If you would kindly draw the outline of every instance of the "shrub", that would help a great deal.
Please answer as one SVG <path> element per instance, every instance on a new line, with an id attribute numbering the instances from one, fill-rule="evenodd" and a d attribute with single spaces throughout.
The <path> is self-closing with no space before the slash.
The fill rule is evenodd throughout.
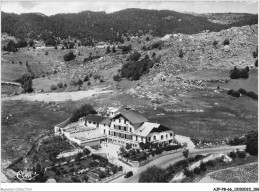
<path id="1" fill-rule="evenodd" d="M 79 118 L 85 116 L 89 114 L 97 114 L 97 113 L 90 104 L 86 104 L 82 106 L 73 113 L 71 118 L 71 122 L 74 122 L 78 121 Z"/>
<path id="2" fill-rule="evenodd" d="M 236 156 L 237 156 L 235 152 L 233 152 L 233 151 L 229 153 L 229 156 L 232 158 L 236 158 Z"/>
<path id="3" fill-rule="evenodd" d="M 189 177 L 193 177 L 194 176 L 193 171 L 190 170 L 186 168 L 184 168 L 183 172 L 185 176 Z"/>
<path id="4" fill-rule="evenodd" d="M 84 82 L 89 81 L 89 76 L 87 74 L 84 78 Z"/>
<path id="5" fill-rule="evenodd" d="M 245 158 L 246 156 L 246 152 L 244 151 L 238 151 L 237 156 L 238 154 L 238 158 Z"/>
<path id="6" fill-rule="evenodd" d="M 156 55 L 155 51 L 154 53 L 153 51 L 152 57 L 155 57 Z"/>
<path id="7" fill-rule="evenodd" d="M 203 158 L 204 156 L 199 154 L 197 155 L 195 155 L 195 161 L 197 161 Z"/>
<path id="8" fill-rule="evenodd" d="M 201 174 L 201 172 L 200 167 L 195 167 L 194 169 L 194 173 L 197 174 Z"/>
<path id="9" fill-rule="evenodd" d="M 45 52 L 45 56 L 46 55 L 50 54 L 47 52 L 49 51 Z"/>
<path id="10" fill-rule="evenodd" d="M 188 167 L 189 162 L 185 159 L 184 159 L 182 160 L 181 160 L 175 163 L 176 166 L 179 167 L 183 167 L 181 168 Z"/>
<path id="11" fill-rule="evenodd" d="M 107 54 L 111 52 L 110 47 L 111 46 L 107 46 L 106 50 L 106 54 Z"/>
<path id="12" fill-rule="evenodd" d="M 233 79 L 243 78 L 247 78 L 249 77 L 249 73 L 247 72 L 249 72 L 249 68 L 247 67 L 243 69 L 239 69 L 235 67 L 234 68 L 234 69 L 230 71 L 230 78 Z"/>
<path id="13" fill-rule="evenodd" d="M 134 53 L 130 54 L 129 58 L 131 61 L 135 61 L 139 60 L 139 59 L 141 56 L 141 54 L 135 51 Z"/>
<path id="14" fill-rule="evenodd" d="M 208 165 L 206 166 L 214 167 L 216 163 L 214 160 L 210 160 L 204 164 Z"/>
<path id="15" fill-rule="evenodd" d="M 113 80 L 118 82 L 119 80 L 120 82 L 121 78 L 119 75 L 115 75 L 114 77 L 113 75 Z"/>
<path id="16" fill-rule="evenodd" d="M 248 92 L 244 89 L 241 88 L 237 91 L 240 93 L 246 95 L 247 93 Z"/>
<path id="17" fill-rule="evenodd" d="M 258 48 L 257 46 L 256 51 L 253 51 L 253 57 L 256 58 L 258 57 Z"/>
<path id="18" fill-rule="evenodd" d="M 3 50 L 6 51 L 10 52 L 14 52 L 18 51 L 17 46 L 17 44 L 12 40 L 10 40 L 7 44 L 7 45 L 3 47 Z"/>
<path id="19" fill-rule="evenodd" d="M 148 36 L 146 37 L 146 41 L 149 41 L 150 40 Z"/>
<path id="20" fill-rule="evenodd" d="M 183 58 L 184 53 L 182 49 L 180 51 L 179 49 L 178 56 L 178 57 Z"/>
<path id="21" fill-rule="evenodd" d="M 75 59 L 76 58 L 76 54 L 75 56 L 74 54 L 71 50 L 70 52 L 64 55 L 64 61 L 70 61 Z"/>
<path id="22" fill-rule="evenodd" d="M 90 86 L 91 84 L 91 82 L 88 82 L 87 85 Z"/>
<path id="23" fill-rule="evenodd" d="M 60 81 L 57 85 L 58 88 L 62 88 L 63 87 L 63 83 L 61 82 Z"/>
<path id="24" fill-rule="evenodd" d="M 31 39 L 28 43 L 31 48 L 34 44 L 34 41 L 32 40 Z"/>
<path id="25" fill-rule="evenodd" d="M 52 90 L 56 90 L 57 88 L 57 86 L 55 85 L 51 85 L 50 88 Z"/>
<path id="26" fill-rule="evenodd" d="M 218 45 L 218 41 L 214 40 L 213 42 L 213 46 L 217 46 Z"/>
<path id="27" fill-rule="evenodd" d="M 200 170 L 202 171 L 206 171 L 207 169 L 205 163 L 202 162 L 200 165 Z"/>
<path id="28" fill-rule="evenodd" d="M 258 59 L 256 59 L 255 64 L 254 62 L 255 67 L 258 67 Z"/>
<path id="29" fill-rule="evenodd" d="M 112 48 L 112 52 L 115 53 L 116 51 L 116 49 L 114 45 Z"/>
<path id="30" fill-rule="evenodd" d="M 227 37 L 223 42 L 224 47 L 225 45 L 229 45 L 230 43 L 229 39 Z"/>
<path id="31" fill-rule="evenodd" d="M 258 132 L 256 131 L 253 131 L 249 132 L 246 136 L 247 139 L 246 144 L 246 152 L 250 154 L 250 155 L 257 156 L 258 154 Z"/>
<path id="32" fill-rule="evenodd" d="M 232 96 L 235 97 L 239 98 L 240 97 L 240 93 L 237 91 L 235 91 L 232 89 L 228 91 L 227 94 Z"/>
<path id="33" fill-rule="evenodd" d="M 258 100 L 258 95 L 251 91 L 247 93 L 247 96 L 252 98 L 253 99 Z"/>
<path id="34" fill-rule="evenodd" d="M 33 79 L 31 75 L 26 74 L 25 73 L 22 77 L 14 81 L 17 82 L 21 83 L 22 89 L 23 87 L 23 92 L 27 93 L 25 92 L 31 93 L 33 91 L 32 84 L 32 79 Z"/>
<path id="35" fill-rule="evenodd" d="M 160 183 L 167 182 L 167 173 L 164 169 L 154 166 L 148 168 L 140 174 L 139 181 L 137 182 L 142 183 Z"/>
<path id="36" fill-rule="evenodd" d="M 187 159 L 189 163 L 195 162 L 195 157 L 191 156 L 193 157 L 188 157 Z"/>
<path id="37" fill-rule="evenodd" d="M 132 48 L 132 46 L 130 45 L 125 46 L 127 45 L 122 45 L 124 46 L 120 46 L 117 48 L 122 49 L 122 53 L 126 53 L 130 51 Z"/>
<path id="38" fill-rule="evenodd" d="M 186 147 L 183 151 L 183 155 L 186 159 L 187 158 L 189 154 L 189 151 Z"/>
<path id="39" fill-rule="evenodd" d="M 163 42 L 161 41 L 156 41 L 158 42 L 154 42 L 151 46 L 152 49 L 158 48 L 162 46 Z"/>

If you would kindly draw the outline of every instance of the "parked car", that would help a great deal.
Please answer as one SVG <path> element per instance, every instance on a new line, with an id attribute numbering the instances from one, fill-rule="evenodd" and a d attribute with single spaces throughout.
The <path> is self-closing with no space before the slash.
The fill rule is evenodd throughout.
<path id="1" fill-rule="evenodd" d="M 124 178 L 128 178 L 132 176 L 133 176 L 133 172 L 132 171 L 128 171 L 130 172 L 127 172 L 125 176 L 124 177 Z"/>

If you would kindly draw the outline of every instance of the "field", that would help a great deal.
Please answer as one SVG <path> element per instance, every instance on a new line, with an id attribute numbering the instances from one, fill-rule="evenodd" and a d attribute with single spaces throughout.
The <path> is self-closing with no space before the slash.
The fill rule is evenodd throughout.
<path id="1" fill-rule="evenodd" d="M 258 163 L 250 163 L 252 164 L 248 164 L 219 171 L 218 171 L 211 175 L 212 178 L 215 179 L 229 183 L 253 183 L 258 182 Z"/>
<path id="2" fill-rule="evenodd" d="M 69 117 L 70 114 L 65 110 L 57 110 L 55 113 L 51 104 L 44 104 L 39 102 L 17 101 L 2 101 L 2 108 L 1 115 L 2 113 L 1 140 L 1 154 L 2 160 L 13 160 L 18 157 L 25 154 L 35 142 L 38 137 L 43 134 L 47 134 L 53 132 L 54 125 L 59 123 Z"/>

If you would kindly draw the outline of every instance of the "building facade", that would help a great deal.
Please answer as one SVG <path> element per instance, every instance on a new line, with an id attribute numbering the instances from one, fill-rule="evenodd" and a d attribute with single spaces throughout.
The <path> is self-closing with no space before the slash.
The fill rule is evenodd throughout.
<path id="1" fill-rule="evenodd" d="M 145 143 L 149 142 L 158 143 L 169 143 L 169 144 L 174 142 L 174 131 L 162 125 L 155 123 L 150 122 L 140 113 L 136 111 L 132 110 L 115 110 L 114 108 L 112 112 L 108 112 L 106 117 L 100 115 L 94 114 L 90 114 L 86 116 L 79 119 L 78 125 L 82 130 L 89 131 L 88 134 L 82 133 L 78 135 L 77 139 L 81 138 L 83 140 L 92 140 L 91 135 L 98 139 L 97 134 L 98 132 L 103 141 L 112 142 L 120 145 L 124 145 L 129 144 L 135 148 L 139 148 L 139 143 Z M 89 138 L 83 138 L 87 136 Z"/>

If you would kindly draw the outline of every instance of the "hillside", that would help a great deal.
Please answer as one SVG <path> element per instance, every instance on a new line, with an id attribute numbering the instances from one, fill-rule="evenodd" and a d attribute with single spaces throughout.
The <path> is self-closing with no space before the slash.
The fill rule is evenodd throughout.
<path id="1" fill-rule="evenodd" d="M 108 14 L 104 12 L 96 12 L 86 11 L 74 14 L 59 14 L 51 16 L 47 16 L 37 13 L 19 14 L 21 15 L 1 12 L 2 33 L 6 32 L 10 35 L 20 38 L 24 38 L 41 39 L 47 36 L 53 36 L 65 39 L 69 37 L 74 37 L 81 40 L 85 39 L 97 41 L 122 41 L 121 39 L 122 35 L 128 36 L 137 35 L 141 35 L 150 32 L 155 36 L 162 36 L 169 33 L 175 33 L 192 34 L 202 32 L 203 30 L 218 31 L 232 27 L 237 26 L 256 24 L 258 21 L 257 15 L 252 15 L 248 14 L 240 16 L 235 22 L 226 22 L 225 24 L 217 22 L 212 22 L 217 15 L 195 15 L 166 10 L 156 11 L 158 10 L 132 9 L 123 10 Z M 219 14 L 217 18 L 226 16 L 226 14 Z"/>

